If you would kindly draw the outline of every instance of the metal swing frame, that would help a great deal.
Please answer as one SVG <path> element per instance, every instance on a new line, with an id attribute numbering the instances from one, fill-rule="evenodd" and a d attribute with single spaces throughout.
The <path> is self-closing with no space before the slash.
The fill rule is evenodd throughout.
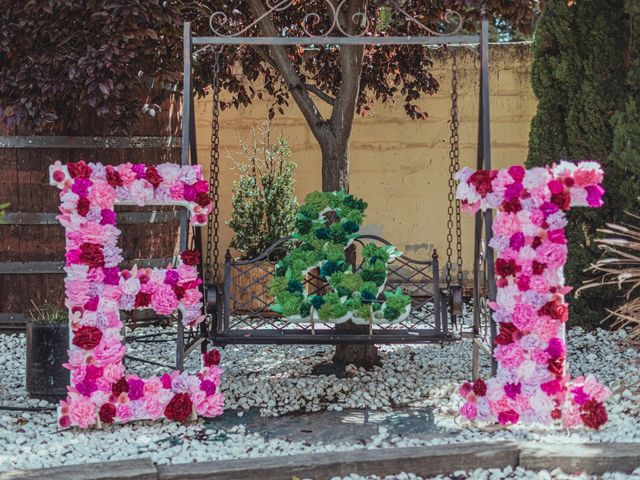
<path id="1" fill-rule="evenodd" d="M 480 70 L 479 120 L 477 152 L 477 169 L 491 169 L 489 90 L 489 53 L 488 46 L 489 22 L 483 11 L 480 35 L 461 35 L 462 16 L 456 12 L 448 11 L 444 22 L 458 24 L 451 34 L 432 29 L 410 15 L 396 2 L 389 2 L 389 7 L 428 34 L 423 36 L 376 36 L 365 22 L 364 31 L 354 35 L 345 31 L 340 22 L 340 11 L 347 1 L 326 2 L 331 18 L 331 27 L 319 35 L 311 32 L 303 24 L 304 36 L 289 37 L 242 36 L 268 16 L 293 6 L 292 0 L 267 0 L 265 13 L 238 32 L 221 31 L 223 27 L 231 23 L 224 11 L 211 14 L 210 23 L 214 36 L 193 36 L 190 22 L 184 23 L 184 77 L 183 96 L 182 165 L 197 164 L 196 136 L 192 76 L 192 61 L 195 46 L 213 49 L 216 59 L 216 69 L 221 49 L 225 46 L 262 45 L 318 46 L 323 45 L 411 45 L 434 46 L 468 44 L 479 44 Z M 218 232 L 219 222 L 216 198 L 218 194 L 218 138 L 214 131 L 212 142 L 212 172 L 210 184 L 216 207 L 210 220 L 209 237 L 214 234 L 216 241 L 213 259 L 208 259 L 207 269 L 200 265 L 201 274 L 206 280 L 207 311 L 212 320 L 211 332 L 204 322 L 199 330 L 186 333 L 179 322 L 176 364 L 182 369 L 184 357 L 198 345 L 204 348 L 208 339 L 215 344 L 241 343 L 409 343 L 442 342 L 456 340 L 456 335 L 449 331 L 447 314 L 438 320 L 439 314 L 446 310 L 447 301 L 453 296 L 461 297 L 462 292 L 459 284 L 441 297 L 439 282 L 434 281 L 433 301 L 445 306 L 436 315 L 439 329 L 383 333 L 369 331 L 369 335 L 353 335 L 329 331 L 321 334 L 312 329 L 280 330 L 276 333 L 257 329 L 251 331 L 230 329 L 230 269 L 241 262 L 232 260 L 228 250 L 225 259 L 225 269 L 223 282 L 218 284 Z M 476 214 L 474 237 L 473 293 L 473 372 L 476 377 L 478 369 L 482 316 L 481 310 L 486 308 L 485 295 L 490 301 L 496 297 L 492 252 L 488 245 L 491 235 L 492 216 L 489 212 Z M 425 262 L 432 270 L 432 280 L 438 279 L 438 260 L 436 254 L 432 260 Z M 202 251 L 200 229 L 196 229 L 191 240 Z M 219 87 L 214 84 L 214 117 L 219 104 Z M 447 283 L 450 288 L 451 251 L 447 251 Z M 181 215 L 181 232 L 188 232 L 186 214 Z M 313 24 L 321 17 L 313 12 L 304 17 Z M 180 245 L 183 250 L 189 242 L 188 234 L 182 233 Z M 277 246 L 277 242 L 258 259 L 267 258 Z M 491 341 L 495 335 L 495 325 L 491 322 Z M 353 19 L 364 19 L 364 14 L 358 13 Z M 461 283 L 461 272 L 458 268 L 458 282 Z M 459 222 L 459 211 L 456 205 L 456 218 Z M 453 120 L 457 122 L 457 108 Z"/>

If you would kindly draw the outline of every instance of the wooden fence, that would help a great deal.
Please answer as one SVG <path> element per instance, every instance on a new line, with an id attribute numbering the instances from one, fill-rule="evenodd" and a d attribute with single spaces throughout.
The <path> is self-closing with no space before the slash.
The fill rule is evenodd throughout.
<path id="1" fill-rule="evenodd" d="M 4 223 L 0 225 L 0 332 L 22 330 L 33 302 L 39 306 L 46 301 L 62 306 L 64 302 L 64 267 L 65 244 L 64 231 L 56 219 L 59 202 L 58 190 L 48 184 L 48 166 L 57 160 L 68 162 L 82 160 L 114 165 L 127 162 L 154 164 L 169 162 L 179 163 L 181 142 L 178 102 L 167 102 L 154 118 L 147 116 L 139 120 L 121 136 L 108 136 L 111 126 L 109 120 L 100 119 L 89 113 L 80 115 L 70 127 L 57 130 L 46 136 L 21 129 L 0 129 L 0 203 L 11 202 Z M 166 266 L 177 253 L 179 220 L 177 209 L 172 207 L 118 207 L 118 223 L 121 230 L 120 245 L 124 252 L 125 263 L 133 261 L 144 266 Z"/>

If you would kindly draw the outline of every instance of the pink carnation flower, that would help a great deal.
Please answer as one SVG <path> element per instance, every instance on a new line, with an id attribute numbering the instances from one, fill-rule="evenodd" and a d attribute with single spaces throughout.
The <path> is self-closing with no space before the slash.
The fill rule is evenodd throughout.
<path id="1" fill-rule="evenodd" d="M 585 379 L 583 388 L 586 393 L 592 398 L 599 402 L 603 402 L 605 400 L 610 397 L 611 393 L 610 389 L 598 383 L 594 375 L 588 375 Z"/>
<path id="2" fill-rule="evenodd" d="M 476 406 L 474 404 L 467 402 L 460 409 L 460 414 L 472 421 L 475 420 L 478 414 L 478 410 Z"/>
<path id="3" fill-rule="evenodd" d="M 527 304 L 522 304 L 520 303 L 515 305 L 512 316 L 512 322 L 519 330 L 523 332 L 527 332 L 533 329 L 537 323 L 538 319 L 538 314 L 533 308 L 533 307 Z"/>
<path id="4" fill-rule="evenodd" d="M 585 163 L 581 163 L 573 174 L 573 178 L 576 186 L 583 187 L 600 183 L 603 179 L 602 170 L 594 163 L 591 165 L 586 165 Z"/>
<path id="5" fill-rule="evenodd" d="M 163 283 L 158 286 L 152 296 L 151 303 L 152 307 L 158 314 L 165 315 L 171 314 L 177 309 L 178 301 L 174 291 L 171 286 Z"/>
<path id="6" fill-rule="evenodd" d="M 525 359 L 525 352 L 520 348 L 519 343 L 515 342 L 510 344 L 496 347 L 494 354 L 495 358 L 500 362 L 504 368 L 511 369 L 515 369 L 520 366 Z"/>
<path id="7" fill-rule="evenodd" d="M 114 336 L 105 336 L 101 342 L 94 351 L 97 366 L 102 366 L 106 367 L 110 364 L 120 363 L 125 354 L 126 350 L 120 339 Z"/>
<path id="8" fill-rule="evenodd" d="M 559 269 L 565 265 L 567 258 L 567 247 L 564 245 L 553 243 L 549 241 L 544 241 L 537 250 L 539 261 L 546 264 L 549 267 L 553 269 Z"/>
<path id="9" fill-rule="evenodd" d="M 75 395 L 69 398 L 68 406 L 69 414 L 72 424 L 76 425 L 82 428 L 87 428 L 95 423 L 96 419 L 96 408 L 93 402 L 90 398 Z"/>
<path id="10" fill-rule="evenodd" d="M 192 393 L 191 398 L 197 414 L 206 417 L 213 417 L 219 415 L 223 412 L 224 399 L 223 395 L 219 393 L 208 396 L 202 390 Z"/>
<path id="11" fill-rule="evenodd" d="M 182 303 L 187 306 L 194 305 L 199 302 L 202 297 L 202 293 L 197 289 L 190 289 L 185 291 L 185 293 L 181 300 Z"/>
<path id="12" fill-rule="evenodd" d="M 504 235 L 510 238 L 513 234 L 521 232 L 521 223 L 519 217 L 515 214 L 505 213 L 503 212 L 494 219 L 493 226 L 493 231 L 498 235 Z"/>
<path id="13" fill-rule="evenodd" d="M 163 417 L 164 407 L 162 403 L 158 401 L 155 397 L 151 396 L 143 398 L 142 404 L 146 412 L 146 416 L 151 419 L 157 419 Z"/>
<path id="14" fill-rule="evenodd" d="M 132 413 L 129 405 L 128 404 L 118 403 L 116 406 L 116 415 L 119 421 L 123 423 L 125 423 L 131 419 L 132 417 Z"/>
<path id="15" fill-rule="evenodd" d="M 133 169 L 132 164 L 128 163 L 124 163 L 126 164 L 121 164 L 117 166 L 117 171 L 122 181 L 123 186 L 126 187 L 132 184 L 136 179 L 136 173 Z"/>
<path id="16" fill-rule="evenodd" d="M 158 377 L 152 377 L 145 382 L 144 389 L 144 393 L 145 397 L 149 397 L 156 396 L 163 387 L 161 382 Z"/>
<path id="17" fill-rule="evenodd" d="M 115 203 L 116 197 L 115 189 L 105 181 L 94 181 L 89 193 L 89 199 L 92 204 L 104 209 L 111 209 Z"/>
<path id="18" fill-rule="evenodd" d="M 147 181 L 143 179 L 140 179 L 133 182 L 131 186 L 131 196 L 132 200 L 139 206 L 143 206 L 147 205 L 152 202 L 154 195 L 154 190 L 152 185 Z"/>

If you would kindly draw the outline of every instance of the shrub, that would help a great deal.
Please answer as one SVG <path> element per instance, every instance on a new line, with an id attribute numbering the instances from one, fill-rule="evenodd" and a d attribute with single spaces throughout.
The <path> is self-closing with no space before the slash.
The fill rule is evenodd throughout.
<path id="1" fill-rule="evenodd" d="M 228 224 L 235 231 L 231 245 L 241 252 L 243 258 L 252 258 L 258 255 L 275 241 L 292 233 L 296 219 L 297 201 L 294 190 L 295 182 L 294 175 L 296 164 L 290 160 L 291 151 L 285 138 L 281 135 L 272 145 L 270 124 L 266 123 L 257 130 L 252 131 L 252 145 L 240 141 L 246 162 L 236 164 L 241 176 L 234 184 L 232 198 L 232 216 Z"/>

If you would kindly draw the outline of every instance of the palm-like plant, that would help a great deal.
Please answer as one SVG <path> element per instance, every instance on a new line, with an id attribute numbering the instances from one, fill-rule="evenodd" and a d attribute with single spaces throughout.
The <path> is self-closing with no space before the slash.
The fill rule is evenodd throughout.
<path id="1" fill-rule="evenodd" d="M 629 335 L 631 339 L 640 339 L 640 227 L 625 223 L 623 224 L 606 224 L 606 228 L 597 231 L 605 236 L 596 240 L 605 255 L 587 270 L 600 275 L 596 278 L 589 280 L 579 289 L 578 293 L 584 289 L 598 287 L 604 285 L 616 285 L 620 290 L 624 290 L 624 303 L 615 309 L 608 309 L 610 315 L 604 319 L 615 318 L 612 327 L 616 329 L 630 327 Z M 640 217 L 626 212 L 631 217 L 640 221 Z"/>

